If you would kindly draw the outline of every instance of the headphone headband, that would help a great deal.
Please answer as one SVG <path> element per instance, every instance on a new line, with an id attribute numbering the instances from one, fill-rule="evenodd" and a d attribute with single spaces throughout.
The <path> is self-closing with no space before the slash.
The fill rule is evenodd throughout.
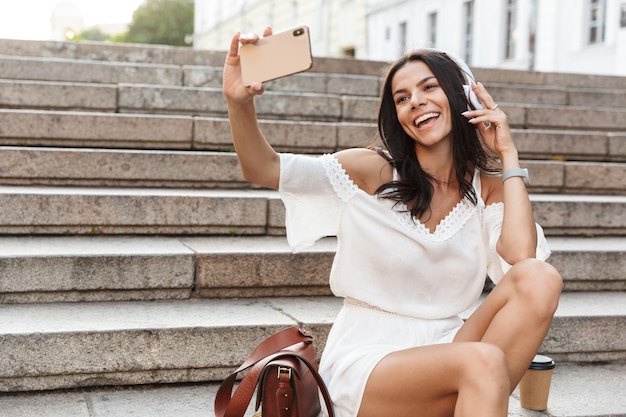
<path id="1" fill-rule="evenodd" d="M 481 102 L 472 90 L 471 85 L 472 83 L 476 83 L 475 77 L 467 64 L 463 60 L 451 53 L 441 50 L 434 48 L 425 48 L 428 50 L 435 51 L 446 55 L 455 62 L 464 74 L 465 78 L 465 82 L 468 84 L 463 85 L 465 94 L 467 98 L 469 103 L 473 105 L 475 109 L 483 109 L 484 107 L 483 103 Z"/>

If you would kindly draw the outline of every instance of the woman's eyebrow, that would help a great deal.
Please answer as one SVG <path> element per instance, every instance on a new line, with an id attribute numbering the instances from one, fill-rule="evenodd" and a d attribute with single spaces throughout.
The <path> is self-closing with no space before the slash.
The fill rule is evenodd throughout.
<path id="1" fill-rule="evenodd" d="M 436 79 L 436 77 L 434 76 L 428 76 L 418 82 L 416 85 L 418 87 L 422 85 L 432 79 Z M 405 88 L 402 88 L 398 89 L 392 93 L 392 96 L 394 96 L 399 93 L 401 93 L 407 91 L 407 89 Z"/>

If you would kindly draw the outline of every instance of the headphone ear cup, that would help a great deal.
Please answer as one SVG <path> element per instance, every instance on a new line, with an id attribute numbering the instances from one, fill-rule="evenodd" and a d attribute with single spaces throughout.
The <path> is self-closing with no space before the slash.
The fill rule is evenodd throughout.
<path id="1" fill-rule="evenodd" d="M 472 90 L 470 85 L 465 85 L 463 86 L 465 94 L 465 95 L 470 103 L 474 106 L 475 109 L 479 110 L 484 108 L 483 104 L 478 98 Z M 468 109 L 472 110 L 470 109 L 468 105 Z"/>

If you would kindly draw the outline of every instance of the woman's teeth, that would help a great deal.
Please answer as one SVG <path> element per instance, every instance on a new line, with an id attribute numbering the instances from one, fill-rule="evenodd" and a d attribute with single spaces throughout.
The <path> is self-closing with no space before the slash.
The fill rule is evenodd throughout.
<path id="1" fill-rule="evenodd" d="M 423 115 L 414 121 L 415 125 L 419 127 L 420 124 L 432 118 L 439 117 L 440 114 L 438 113 L 428 113 Z"/>

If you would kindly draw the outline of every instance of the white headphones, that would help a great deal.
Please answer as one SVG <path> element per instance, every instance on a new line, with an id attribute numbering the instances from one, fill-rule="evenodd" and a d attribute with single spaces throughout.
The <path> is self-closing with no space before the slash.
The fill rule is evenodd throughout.
<path id="1" fill-rule="evenodd" d="M 465 80 L 467 84 L 463 85 L 464 91 L 467 98 L 469 102 L 473 105 L 475 109 L 479 110 L 484 108 L 484 105 L 478 98 L 472 90 L 471 83 L 477 83 L 472 72 L 468 66 L 464 61 L 453 54 L 448 52 L 433 48 L 425 48 L 427 49 L 443 53 L 450 57 L 459 67 L 465 76 Z"/>
<path id="2" fill-rule="evenodd" d="M 462 60 L 450 54 L 448 54 L 457 64 L 463 72 L 464 72 L 467 84 L 463 85 L 464 91 L 467 98 L 469 102 L 473 105 L 475 109 L 479 110 L 484 108 L 484 104 L 480 101 L 473 91 L 471 87 L 471 83 L 476 83 L 474 76 L 467 64 Z"/>

